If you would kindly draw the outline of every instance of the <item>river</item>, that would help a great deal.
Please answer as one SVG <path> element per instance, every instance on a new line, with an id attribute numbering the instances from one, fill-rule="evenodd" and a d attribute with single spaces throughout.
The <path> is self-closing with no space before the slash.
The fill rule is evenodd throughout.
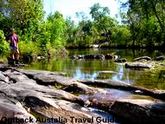
<path id="1" fill-rule="evenodd" d="M 69 50 L 69 57 L 63 58 L 54 59 L 49 61 L 38 61 L 32 63 L 28 66 L 24 68 L 29 69 L 46 70 L 53 71 L 62 72 L 66 73 L 67 76 L 72 77 L 79 80 L 90 79 L 88 80 L 103 79 L 110 79 L 116 81 L 122 81 L 128 84 L 138 86 L 144 87 L 149 89 L 160 90 L 164 90 L 165 88 L 165 73 L 163 73 L 163 77 L 161 71 L 165 72 L 165 68 L 160 71 L 154 71 L 134 70 L 126 69 L 124 65 L 120 63 L 116 63 L 111 60 L 74 60 L 70 58 L 70 56 L 75 55 L 96 54 L 106 54 L 108 53 L 117 55 L 122 58 L 126 58 L 128 62 L 129 61 L 132 61 L 134 58 L 142 56 L 150 56 L 151 58 L 155 58 L 156 56 L 165 55 L 163 52 L 159 51 L 147 51 L 143 49 L 144 50 L 133 50 L 123 49 L 119 50 L 115 49 L 110 50 L 104 49 L 101 50 L 97 49 L 88 49 L 84 50 Z M 117 89 L 103 88 L 106 92 L 106 94 L 98 93 L 94 94 L 94 97 L 102 100 L 105 99 L 107 100 L 112 98 L 117 100 L 126 98 L 131 99 L 146 99 L 155 100 L 152 98 L 153 97 L 140 95 L 132 94 L 130 92 L 124 91 Z M 113 115 L 97 109 L 98 108 L 87 108 L 91 111 L 98 114 L 103 117 L 110 117 L 110 118 L 115 124 L 122 123 L 119 118 Z M 90 95 L 79 94 L 79 96 L 83 99 L 88 99 Z"/>
<path id="2" fill-rule="evenodd" d="M 115 63 L 110 60 L 73 60 L 69 57 L 65 58 L 62 58 L 54 59 L 48 62 L 49 61 L 40 61 L 34 62 L 27 67 L 25 68 L 32 69 L 46 70 L 53 71 L 64 72 L 69 76 L 73 77 L 76 79 L 92 79 L 90 80 L 99 79 L 107 79 L 118 80 L 123 81 L 132 85 L 140 86 L 151 89 L 165 89 L 165 79 L 164 75 L 162 76 L 160 71 L 156 72 L 147 71 L 139 70 L 135 70 L 125 69 L 124 64 L 116 63 Z M 83 55 L 88 54 L 108 54 L 106 53 L 114 54 L 127 59 L 127 61 L 132 61 L 134 58 L 142 56 L 151 56 L 149 57 L 154 58 L 157 56 L 161 55 L 165 55 L 163 52 L 157 50 L 153 51 L 148 51 L 143 49 L 139 50 L 119 49 L 121 50 L 114 49 L 110 50 L 104 49 L 101 50 L 97 49 L 87 49 L 85 50 L 69 50 L 69 56 L 83 54 Z"/>

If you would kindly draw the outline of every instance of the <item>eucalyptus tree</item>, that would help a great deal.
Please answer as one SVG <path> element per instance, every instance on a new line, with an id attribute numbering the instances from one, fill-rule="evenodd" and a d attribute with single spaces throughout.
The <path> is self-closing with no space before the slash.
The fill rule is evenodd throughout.
<path id="1" fill-rule="evenodd" d="M 128 6 L 128 10 L 127 14 L 131 32 L 132 34 L 133 45 L 137 45 L 136 44 L 140 45 L 144 45 L 144 44 L 148 46 L 148 45 L 152 46 L 165 44 L 165 22 L 165 7 L 164 0 L 128 0 L 126 4 L 123 4 Z"/>

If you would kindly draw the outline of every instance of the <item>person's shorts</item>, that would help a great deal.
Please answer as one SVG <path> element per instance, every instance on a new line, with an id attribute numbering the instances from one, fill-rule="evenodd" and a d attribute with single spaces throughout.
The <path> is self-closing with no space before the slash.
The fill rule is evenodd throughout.
<path id="1" fill-rule="evenodd" d="M 19 53 L 19 51 L 17 47 L 14 47 L 10 46 L 11 53 Z"/>

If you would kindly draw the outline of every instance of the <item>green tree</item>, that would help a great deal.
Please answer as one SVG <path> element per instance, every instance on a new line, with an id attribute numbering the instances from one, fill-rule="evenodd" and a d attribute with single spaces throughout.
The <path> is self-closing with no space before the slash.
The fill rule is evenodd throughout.
<path id="1" fill-rule="evenodd" d="M 128 26 L 126 25 L 119 25 L 115 27 L 114 27 L 112 32 L 112 36 L 113 46 L 120 46 L 129 47 L 131 44 L 131 34 Z"/>
<path id="2" fill-rule="evenodd" d="M 0 0 L 1 9 L 0 11 L 2 15 L 3 15 L 5 20 L 4 19 L 3 24 L 8 25 L 9 25 L 8 28 L 15 27 L 20 34 L 25 35 L 29 35 L 25 38 L 31 39 L 29 38 L 32 38 L 34 33 L 37 29 L 39 23 L 43 18 L 44 12 L 43 14 L 43 9 L 42 0 L 16 0 L 18 1 L 12 0 Z M 8 24 L 4 23 L 7 19 L 9 23 L 10 21 L 10 24 Z"/>
<path id="3" fill-rule="evenodd" d="M 46 23 L 48 24 L 47 27 L 47 29 L 51 35 L 50 37 L 50 41 L 52 45 L 57 47 L 62 46 L 64 46 L 66 42 L 65 36 L 66 24 L 62 14 L 61 13 L 57 11 L 58 12 L 56 12 L 53 14 L 48 16 Z"/>
<path id="4" fill-rule="evenodd" d="M 67 17 L 65 24 L 66 22 L 66 30 L 65 34 L 67 43 L 66 46 L 67 47 L 72 47 L 76 46 L 76 33 L 78 28 L 76 26 L 73 20 L 69 17 L 68 19 Z"/>
<path id="5" fill-rule="evenodd" d="M 50 14 L 47 18 L 46 20 L 41 23 L 40 24 L 37 31 L 35 36 L 34 39 L 38 42 L 34 43 L 37 45 L 40 52 L 40 54 L 45 55 L 46 53 L 46 56 L 48 52 L 50 52 L 52 53 L 56 51 L 54 50 L 64 46 L 66 42 L 65 35 L 66 26 L 65 21 L 63 17 L 59 12 L 55 12 L 54 14 Z"/>
<path id="6" fill-rule="evenodd" d="M 5 37 L 3 32 L 4 31 L 0 30 L 0 55 L 3 54 L 8 53 L 9 49 L 9 47 L 7 46 L 9 46 L 7 42 L 5 41 Z"/>
<path id="7" fill-rule="evenodd" d="M 90 9 L 91 9 L 90 12 L 91 15 L 94 20 L 94 26 L 97 30 L 98 33 L 96 33 L 100 36 L 98 40 L 99 41 L 103 42 L 108 41 L 110 44 L 111 38 L 112 29 L 116 24 L 117 26 L 117 21 L 111 18 L 110 15 L 110 9 L 109 11 L 108 7 L 101 7 L 99 3 L 97 3 L 93 5 Z"/>
<path id="8" fill-rule="evenodd" d="M 127 15 L 128 23 L 130 26 L 131 33 L 132 35 L 133 45 L 138 45 L 143 46 L 141 45 L 159 46 L 163 44 L 164 43 L 165 45 L 165 40 L 164 42 L 165 36 L 165 8 L 164 0 L 128 0 L 128 2 L 123 5 L 125 5 L 129 8 L 128 9 Z"/>
<path id="9" fill-rule="evenodd" d="M 109 7 L 100 7 L 102 6 L 98 3 L 94 4 L 90 9 L 90 13 L 92 17 L 94 20 L 98 20 L 98 21 L 104 16 L 109 16 L 110 12 L 111 11 L 107 8 Z"/>

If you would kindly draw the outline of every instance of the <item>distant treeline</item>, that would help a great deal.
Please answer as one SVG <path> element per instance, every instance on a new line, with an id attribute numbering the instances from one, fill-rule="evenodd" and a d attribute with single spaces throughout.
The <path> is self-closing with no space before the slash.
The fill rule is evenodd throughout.
<path id="1" fill-rule="evenodd" d="M 87 16 L 82 12 L 77 12 L 76 14 L 80 21 L 78 24 L 76 23 L 70 18 L 65 19 L 61 13 L 57 11 L 50 14 L 45 20 L 44 15 L 43 3 L 42 0 L 0 0 L 0 54 L 8 52 L 8 45 L 5 38 L 9 35 L 11 28 L 14 28 L 17 32 L 19 36 L 20 42 L 19 44 L 21 53 L 36 54 L 54 53 L 61 48 L 65 47 L 70 48 L 85 48 L 90 47 L 94 45 L 98 45 L 101 47 L 120 47 L 124 48 L 137 47 L 147 47 L 147 46 L 151 48 L 165 46 L 165 12 L 164 8 L 165 8 L 164 0 L 129 0 L 125 3 L 120 2 L 121 8 L 121 12 L 120 14 L 122 22 L 120 23 L 115 19 L 110 16 L 110 11 L 107 7 L 103 7 L 98 3 L 94 4 L 90 9 L 90 13 L 92 19 L 87 18 Z"/>

